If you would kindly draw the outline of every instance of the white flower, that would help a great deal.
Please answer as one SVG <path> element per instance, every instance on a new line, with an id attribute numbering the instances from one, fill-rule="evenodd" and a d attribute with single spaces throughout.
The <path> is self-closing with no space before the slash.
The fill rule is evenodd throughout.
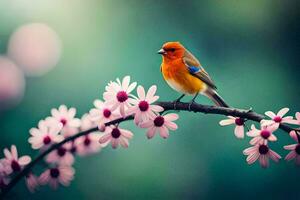
<path id="1" fill-rule="evenodd" d="M 89 133 L 88 135 L 82 136 L 75 140 L 76 152 L 77 154 L 81 156 L 85 156 L 91 154 L 99 152 L 101 150 L 102 146 L 99 142 L 99 140 L 101 136 L 99 133 Z"/>
<path id="2" fill-rule="evenodd" d="M 247 155 L 247 159 L 246 160 L 248 164 L 252 164 L 257 160 L 259 160 L 260 165 L 264 168 L 265 168 L 269 166 L 269 158 L 270 158 L 276 162 L 278 162 L 281 157 L 281 156 L 272 150 L 267 146 L 267 143 L 263 143 L 265 144 L 257 144 L 253 146 L 248 148 L 243 151 L 244 155 Z"/>
<path id="3" fill-rule="evenodd" d="M 45 119 L 51 123 L 60 123 L 63 125 L 62 132 L 65 137 L 68 137 L 76 133 L 80 124 L 80 119 L 76 118 L 75 117 L 76 113 L 76 109 L 74 108 L 72 108 L 68 109 L 65 105 L 61 105 L 58 109 L 52 109 L 51 112 L 52 116 Z"/>
<path id="4" fill-rule="evenodd" d="M 168 113 L 170 114 L 156 116 L 153 120 L 150 120 L 141 124 L 140 125 L 141 128 L 148 128 L 147 133 L 148 140 L 149 139 L 153 138 L 157 131 L 158 133 L 159 131 L 160 136 L 165 139 L 168 137 L 169 137 L 169 129 L 171 130 L 175 130 L 179 127 L 173 121 L 177 120 L 179 117 L 177 114 L 173 113 Z"/>
<path id="5" fill-rule="evenodd" d="M 276 127 L 277 129 L 281 123 L 296 124 L 297 124 L 297 121 L 293 119 L 293 117 L 292 116 L 288 116 L 284 117 L 284 116 L 289 110 L 289 108 L 282 108 L 276 115 L 274 112 L 270 111 L 265 112 L 265 115 L 271 118 L 271 120 L 261 120 L 261 125 L 264 126 L 271 126 L 271 125 Z"/>
<path id="6" fill-rule="evenodd" d="M 63 140 L 64 138 L 63 136 L 59 134 L 62 129 L 63 125 L 60 123 L 52 123 L 42 120 L 41 120 L 38 125 L 38 128 L 33 128 L 29 131 L 31 135 L 31 136 L 28 140 L 28 141 L 32 146 L 33 149 L 39 149 L 45 147 L 50 147 L 48 146 L 54 143 L 57 143 Z"/>
<path id="7" fill-rule="evenodd" d="M 107 126 L 105 130 L 105 133 L 100 137 L 99 141 L 101 144 L 105 144 L 109 142 L 111 142 L 111 145 L 114 149 L 118 147 L 119 145 L 119 143 L 122 147 L 126 148 L 130 145 L 129 144 L 128 140 L 132 138 L 133 137 L 133 133 L 132 132 L 112 125 L 113 126 Z"/>
<path id="8" fill-rule="evenodd" d="M 258 143 L 262 144 L 263 143 L 267 140 L 268 141 L 273 141 L 273 142 L 277 140 L 277 138 L 273 133 L 273 132 L 278 129 L 274 126 L 262 126 L 261 129 L 256 129 L 255 125 L 253 125 L 252 124 L 251 129 L 247 134 L 249 137 L 253 137 L 253 138 L 250 142 L 250 144 L 254 145 Z"/>
<path id="9" fill-rule="evenodd" d="M 122 81 L 122 83 L 118 78 L 116 82 L 112 82 L 112 80 L 106 87 L 106 92 L 104 92 L 103 97 L 108 106 L 110 106 L 112 111 L 113 110 L 118 109 L 122 117 L 126 117 L 126 109 L 130 108 L 131 106 L 129 102 L 130 91 L 131 92 L 133 91 L 137 84 L 138 83 L 134 82 L 130 84 L 130 76 L 125 76 Z"/>
<path id="10" fill-rule="evenodd" d="M 144 88 L 142 86 L 138 86 L 137 88 L 137 92 L 138 98 L 136 99 L 131 99 L 130 101 L 134 106 L 128 110 L 128 114 L 134 114 L 134 121 L 136 125 L 140 125 L 139 124 L 147 121 L 156 117 L 157 113 L 161 112 L 164 110 L 161 106 L 157 105 L 150 105 L 159 99 L 159 96 L 156 96 L 155 93 L 157 89 L 158 88 L 154 85 L 150 87 L 146 95 Z"/>
<path id="11" fill-rule="evenodd" d="M 3 164 L 9 166 L 8 169 L 11 172 L 16 172 L 21 171 L 22 168 L 31 162 L 31 158 L 30 157 L 26 155 L 19 158 L 18 155 L 17 149 L 15 145 L 13 145 L 12 144 L 10 152 L 6 147 L 4 150 L 5 159 L 1 162 L 5 163 Z"/>
<path id="12" fill-rule="evenodd" d="M 72 153 L 71 151 L 70 153 L 71 147 L 72 149 L 73 142 L 69 142 L 61 146 L 47 155 L 46 160 L 49 163 L 54 163 L 64 165 L 72 165 L 74 162 L 74 157 Z"/>
<path id="13" fill-rule="evenodd" d="M 39 183 L 42 185 L 49 184 L 52 188 L 56 189 L 58 187 L 59 183 L 65 186 L 68 186 L 70 183 L 72 179 L 73 181 L 75 171 L 74 170 L 71 166 L 59 166 L 55 167 L 48 169 L 41 174 L 39 178 Z"/>
<path id="14" fill-rule="evenodd" d="M 225 126 L 234 124 L 235 126 L 235 128 L 234 133 L 236 137 L 241 139 L 244 138 L 244 130 L 245 120 L 241 118 L 237 117 L 228 116 L 228 119 L 221 120 L 219 123 L 221 126 Z"/>
<path id="15" fill-rule="evenodd" d="M 94 104 L 95 108 L 91 109 L 90 112 L 90 118 L 93 122 L 97 124 L 99 128 L 100 129 L 103 124 L 107 122 L 121 117 L 120 114 L 118 114 L 113 110 L 110 108 L 112 106 L 108 106 L 107 103 L 102 102 L 102 101 L 97 99 L 97 100 L 94 101 Z"/>

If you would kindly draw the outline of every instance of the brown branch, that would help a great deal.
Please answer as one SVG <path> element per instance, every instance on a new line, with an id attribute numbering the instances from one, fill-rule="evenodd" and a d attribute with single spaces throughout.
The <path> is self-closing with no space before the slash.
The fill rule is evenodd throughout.
<path id="1" fill-rule="evenodd" d="M 259 114 L 251 110 L 247 110 L 234 108 L 230 108 L 220 107 L 205 105 L 194 103 L 189 107 L 189 103 L 177 102 L 176 104 L 173 102 L 158 102 L 155 104 L 162 106 L 165 111 L 172 110 L 186 111 L 191 112 L 209 114 L 214 114 L 221 115 L 238 117 L 249 120 L 259 122 L 264 119 L 264 115 Z M 97 127 L 79 133 L 67 138 L 61 142 L 53 145 L 45 151 L 40 154 L 20 172 L 15 176 L 12 180 L 2 191 L 0 195 L 0 199 L 2 199 L 17 183 L 31 171 L 33 167 L 47 155 L 54 150 L 58 148 L 69 141 L 73 141 L 77 138 L 98 130 Z M 134 116 L 129 116 L 125 118 L 120 118 L 106 123 L 105 125 L 108 126 L 113 124 L 117 124 L 124 121 L 132 120 Z M 294 129 L 289 126 L 281 124 L 279 128 L 288 133 Z"/>

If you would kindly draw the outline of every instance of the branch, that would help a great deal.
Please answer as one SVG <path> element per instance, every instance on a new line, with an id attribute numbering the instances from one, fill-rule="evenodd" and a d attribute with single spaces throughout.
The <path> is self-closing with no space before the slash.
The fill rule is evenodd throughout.
<path id="1" fill-rule="evenodd" d="M 220 107 L 205 105 L 194 103 L 189 107 L 189 103 L 177 102 L 176 104 L 173 102 L 158 102 L 155 104 L 163 107 L 165 111 L 172 110 L 186 111 L 191 112 L 209 114 L 213 114 L 229 116 L 238 117 L 249 120 L 259 122 L 264 119 L 264 115 L 259 114 L 250 110 L 231 108 Z M 92 132 L 98 131 L 97 127 L 81 132 L 77 133 L 77 134 L 67 138 L 61 142 L 53 145 L 45 151 L 39 155 L 20 172 L 16 175 L 8 185 L 2 191 L 0 195 L 0 199 L 2 199 L 17 183 L 31 171 L 33 167 L 47 155 L 54 150 L 58 148 L 64 144 L 70 141 L 74 141 L 75 139 L 88 134 Z M 112 124 L 117 124 L 124 121 L 132 120 L 134 116 L 129 116 L 125 118 L 121 118 L 105 123 L 105 126 L 114 125 Z M 288 133 L 294 129 L 289 126 L 281 124 L 279 128 Z"/>

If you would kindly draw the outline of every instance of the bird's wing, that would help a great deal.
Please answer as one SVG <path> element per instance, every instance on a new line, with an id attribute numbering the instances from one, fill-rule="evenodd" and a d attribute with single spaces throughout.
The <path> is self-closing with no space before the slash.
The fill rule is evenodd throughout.
<path id="1" fill-rule="evenodd" d="M 191 75 L 192 74 L 194 76 L 198 78 L 204 82 L 213 89 L 215 89 L 217 88 L 214 83 L 213 81 L 208 74 L 203 68 L 198 60 L 187 50 L 186 49 L 183 59 L 183 61 L 187 67 Z"/>

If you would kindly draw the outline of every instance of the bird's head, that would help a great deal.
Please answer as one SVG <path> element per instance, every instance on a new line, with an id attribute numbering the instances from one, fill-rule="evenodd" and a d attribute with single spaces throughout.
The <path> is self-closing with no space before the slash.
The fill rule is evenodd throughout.
<path id="1" fill-rule="evenodd" d="M 183 57 L 185 52 L 185 49 L 183 45 L 178 42 L 166 42 L 158 52 L 158 54 L 160 54 L 165 58 L 172 60 L 178 59 Z"/>

